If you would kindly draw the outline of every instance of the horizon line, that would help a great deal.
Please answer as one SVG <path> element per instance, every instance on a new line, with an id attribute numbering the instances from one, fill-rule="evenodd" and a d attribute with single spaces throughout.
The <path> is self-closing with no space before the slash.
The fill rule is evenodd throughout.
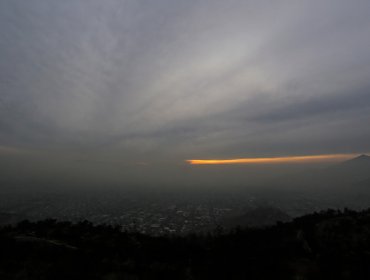
<path id="1" fill-rule="evenodd" d="M 350 159 L 360 154 L 322 154 L 320 155 L 315 155 L 293 156 L 267 157 L 242 158 L 216 159 L 189 159 L 185 161 L 191 165 L 220 165 L 243 164 L 268 164 L 291 163 L 309 163 L 330 162 L 343 160 Z"/>

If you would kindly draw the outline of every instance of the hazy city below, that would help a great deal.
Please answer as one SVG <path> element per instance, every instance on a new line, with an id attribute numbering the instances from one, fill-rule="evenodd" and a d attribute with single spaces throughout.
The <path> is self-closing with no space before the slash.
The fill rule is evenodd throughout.
<path id="1" fill-rule="evenodd" d="M 87 220 L 97 224 L 119 225 L 125 231 L 136 231 L 153 235 L 200 233 L 212 231 L 219 227 L 230 228 L 237 226 L 259 227 L 274 224 L 279 221 L 284 222 L 305 214 L 330 208 L 337 209 L 349 208 L 357 210 L 367 208 L 370 204 L 370 156 L 362 155 L 353 159 L 324 166 L 296 166 L 297 169 L 287 173 L 287 168 L 271 173 L 267 167 L 257 169 L 266 172 L 265 184 L 261 177 L 257 178 L 260 174 L 256 174 L 254 185 L 244 182 L 245 186 L 231 184 L 229 189 L 226 181 L 222 181 L 223 187 L 218 184 L 212 190 L 209 185 L 196 189 L 192 184 L 187 190 L 181 182 L 171 188 L 152 185 L 150 186 L 102 185 L 87 191 L 85 187 L 80 189 L 62 188 L 63 181 L 56 186 L 51 185 L 43 189 L 39 187 L 32 188 L 32 184 L 23 182 L 26 188 L 19 188 L 19 183 L 7 183 L 14 186 L 14 190 L 3 188 L 0 198 L 0 224 L 16 223 L 26 219 L 33 221 L 48 219 L 53 219 L 77 222 Z M 248 171 L 248 166 L 238 168 L 238 172 L 244 168 Z"/>

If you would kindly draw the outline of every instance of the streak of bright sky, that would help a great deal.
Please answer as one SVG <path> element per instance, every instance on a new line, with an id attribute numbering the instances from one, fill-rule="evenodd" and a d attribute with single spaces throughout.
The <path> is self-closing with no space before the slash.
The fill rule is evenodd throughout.
<path id="1" fill-rule="evenodd" d="M 192 165 L 212 165 L 235 164 L 271 164 L 294 163 L 314 163 L 342 161 L 347 160 L 352 158 L 357 155 L 351 154 L 332 154 L 330 155 L 320 155 L 298 156 L 279 157 L 261 158 L 248 158 L 226 159 L 195 159 L 187 160 L 188 163 Z"/>

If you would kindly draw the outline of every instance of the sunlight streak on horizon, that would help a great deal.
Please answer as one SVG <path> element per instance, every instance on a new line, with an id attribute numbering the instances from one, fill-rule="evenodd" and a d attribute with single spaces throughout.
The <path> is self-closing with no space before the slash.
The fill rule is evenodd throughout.
<path id="1" fill-rule="evenodd" d="M 327 154 L 323 155 L 317 155 L 295 156 L 276 157 L 254 158 L 247 158 L 225 159 L 190 159 L 185 161 L 192 165 L 219 165 L 242 164 L 270 164 L 293 163 L 310 163 L 331 162 L 335 161 L 346 160 L 356 156 L 356 154 Z"/>

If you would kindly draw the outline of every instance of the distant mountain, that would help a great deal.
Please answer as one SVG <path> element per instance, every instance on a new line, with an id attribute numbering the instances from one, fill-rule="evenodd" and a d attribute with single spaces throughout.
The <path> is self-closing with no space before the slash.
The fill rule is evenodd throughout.
<path id="1" fill-rule="evenodd" d="M 345 161 L 344 164 L 370 164 L 370 156 L 363 154 L 355 158 Z"/>
<path id="2" fill-rule="evenodd" d="M 364 155 L 360 155 L 360 156 L 320 170 L 309 170 L 292 175 L 292 176 L 281 178 L 277 181 L 277 184 L 295 188 L 302 188 L 300 187 L 311 189 L 336 189 L 351 188 L 357 185 L 361 182 L 365 182 L 370 179 L 370 156 Z"/>
<path id="3" fill-rule="evenodd" d="M 351 170 L 353 170 L 360 174 L 361 173 L 370 176 L 370 156 L 365 155 L 361 155 L 357 157 L 343 162 L 328 169 L 339 169 L 347 172 Z"/>
<path id="4" fill-rule="evenodd" d="M 341 185 L 352 185 L 360 182 L 370 178 L 370 156 L 365 155 L 361 155 L 357 157 L 346 161 L 326 169 L 321 172 L 321 179 L 330 181 L 328 183 L 332 182 Z"/>

